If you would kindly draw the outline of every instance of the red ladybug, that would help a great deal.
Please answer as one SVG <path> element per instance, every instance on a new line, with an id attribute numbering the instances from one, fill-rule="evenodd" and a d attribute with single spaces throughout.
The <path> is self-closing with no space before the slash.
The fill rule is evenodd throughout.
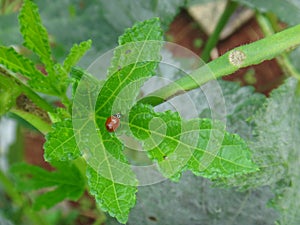
<path id="1" fill-rule="evenodd" d="M 111 116 L 107 118 L 107 119 L 105 123 L 106 128 L 108 132 L 113 132 L 119 127 L 120 123 L 121 114 L 119 113 L 116 114 Z"/>

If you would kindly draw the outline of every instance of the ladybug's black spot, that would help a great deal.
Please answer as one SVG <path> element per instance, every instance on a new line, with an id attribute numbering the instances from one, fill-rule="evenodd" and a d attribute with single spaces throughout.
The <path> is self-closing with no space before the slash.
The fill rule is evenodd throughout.
<path id="1" fill-rule="evenodd" d="M 152 221 L 157 221 L 157 218 L 153 216 L 149 216 L 148 219 Z"/>

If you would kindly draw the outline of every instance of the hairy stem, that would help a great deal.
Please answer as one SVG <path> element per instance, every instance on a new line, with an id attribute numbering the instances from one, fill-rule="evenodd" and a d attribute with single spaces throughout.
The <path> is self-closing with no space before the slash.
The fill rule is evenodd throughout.
<path id="1" fill-rule="evenodd" d="M 41 114 L 38 110 L 36 111 L 29 111 L 29 112 L 23 108 L 15 107 L 14 107 L 9 111 L 16 115 L 20 117 L 29 123 L 37 129 L 44 135 L 51 131 L 52 125 L 51 126 L 51 121 L 47 119 L 48 118 L 43 115 L 47 115 L 45 113 Z"/>
<path id="2" fill-rule="evenodd" d="M 263 61 L 272 59 L 285 52 L 294 48 L 300 44 L 300 25 L 295 26 L 247 45 L 241 46 L 229 51 L 218 58 L 195 70 L 190 74 L 181 78 L 170 84 L 156 91 L 151 93 L 138 102 L 143 103 L 150 104 L 154 106 L 158 105 L 170 99 L 175 96 L 187 91 L 198 88 L 198 87 L 211 80 L 225 76 L 234 72 L 241 68 L 261 63 Z"/>

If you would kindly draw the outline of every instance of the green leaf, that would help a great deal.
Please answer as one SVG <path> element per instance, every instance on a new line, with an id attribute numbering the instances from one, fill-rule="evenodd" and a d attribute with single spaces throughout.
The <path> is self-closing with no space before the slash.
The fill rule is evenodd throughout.
<path id="1" fill-rule="evenodd" d="M 43 75 L 39 70 L 37 70 L 33 62 L 17 53 L 13 48 L 0 47 L 0 64 L 2 64 L 8 69 L 16 73 L 18 73 L 29 78 L 28 83 L 31 88 L 38 92 L 62 97 L 65 97 L 65 93 L 69 83 L 68 77 L 68 72 L 70 72 L 70 67 L 74 65 L 91 45 L 91 41 L 83 42 L 79 45 L 75 45 L 65 62 L 64 67 L 59 64 L 55 64 L 52 58 L 47 32 L 41 21 L 36 4 L 29 0 L 25 0 L 19 15 L 19 22 L 21 26 L 21 30 L 24 40 L 24 45 L 38 55 L 44 65 L 47 72 L 47 76 Z"/>
<path id="2" fill-rule="evenodd" d="M 126 185 L 126 184 L 115 183 L 114 180 L 108 179 L 102 176 L 96 171 L 92 167 L 88 167 L 87 171 L 88 183 L 90 187 L 90 193 L 96 198 L 96 202 L 103 211 L 109 211 L 110 215 L 116 217 L 118 221 L 125 224 L 128 219 L 128 215 L 130 210 L 135 204 L 136 199 L 135 194 L 137 190 L 135 186 Z"/>
<path id="3" fill-rule="evenodd" d="M 28 191 L 38 190 L 42 188 L 51 187 L 56 189 L 44 193 L 39 195 L 35 200 L 33 207 L 38 210 L 44 207 L 49 208 L 53 206 L 61 201 L 65 199 L 69 199 L 75 201 L 84 193 L 85 182 L 78 169 L 74 165 L 70 163 L 66 164 L 55 164 L 58 170 L 51 172 L 45 170 L 39 167 L 23 163 L 12 165 L 10 171 L 14 176 L 16 180 L 16 186 L 18 190 L 27 192 Z"/>
<path id="4" fill-rule="evenodd" d="M 253 144 L 256 155 L 255 159 L 260 166 L 263 167 L 262 174 L 258 174 L 263 178 L 274 184 L 276 181 L 275 189 L 277 196 L 274 202 L 275 207 L 281 211 L 281 215 L 279 221 L 280 224 L 300 224 L 299 215 L 300 204 L 298 200 L 300 197 L 299 184 L 300 186 L 300 159 L 299 148 L 300 142 L 299 138 L 300 132 L 300 124 L 299 120 L 300 110 L 300 90 L 299 81 L 293 78 L 289 78 L 277 89 L 272 92 L 264 109 L 257 114 L 254 120 L 257 125 L 256 131 L 257 135 L 257 141 Z"/>
<path id="5" fill-rule="evenodd" d="M 300 23 L 300 7 L 299 9 L 300 1 L 298 0 L 274 0 L 270 1 L 252 0 L 234 0 L 236 1 L 246 5 L 249 7 L 256 9 L 262 12 L 272 12 L 276 14 L 280 20 L 287 23 L 292 26 Z"/>
<path id="6" fill-rule="evenodd" d="M 12 48 L 4 47 L 0 46 L 0 64 L 4 65 L 6 68 L 16 73 L 20 73 L 25 76 L 31 79 L 34 79 L 41 80 L 41 83 L 46 80 L 46 77 L 38 70 L 36 68 L 32 61 L 31 61 L 18 53 Z"/>
<path id="7" fill-rule="evenodd" d="M 115 49 L 113 58 L 108 73 L 108 77 L 105 83 L 97 82 L 90 76 L 82 76 L 80 82 L 77 87 L 73 105 L 73 124 L 75 131 L 75 137 L 85 159 L 89 167 L 88 173 L 89 175 L 88 180 L 91 192 L 95 196 L 100 207 L 111 215 L 117 218 L 121 223 L 126 223 L 128 217 L 128 213 L 135 203 L 135 196 L 137 181 L 134 174 L 123 153 L 123 145 L 117 137 L 115 133 L 110 133 L 106 130 L 105 123 L 107 118 L 112 115 L 119 112 L 124 115 L 123 120 L 125 121 L 128 110 L 133 105 L 143 83 L 148 78 L 152 76 L 157 65 L 160 60 L 160 53 L 162 34 L 159 20 L 155 18 L 137 24 L 132 28 L 126 31 L 123 37 L 120 38 L 120 46 Z M 139 36 L 130 36 L 131 33 Z M 129 196 L 125 202 L 124 197 Z M 105 194 L 100 191 L 105 189 Z M 122 129 L 125 128 L 125 123 Z"/>
<path id="8" fill-rule="evenodd" d="M 160 52 L 162 37 L 163 33 L 160 27 L 160 22 L 158 18 L 154 18 L 137 24 L 131 28 L 126 29 L 125 33 L 119 39 L 119 46 L 115 49 L 110 68 L 108 70 L 108 76 L 114 76 L 107 80 L 106 85 L 111 85 L 111 89 L 117 87 L 121 91 L 127 84 L 135 82 L 141 82 L 140 87 L 145 80 L 144 78 L 149 78 L 154 74 L 154 70 L 160 61 L 161 57 L 158 53 Z M 132 91 L 135 96 L 131 97 L 131 101 L 135 100 L 138 91 L 136 87 L 136 91 Z M 124 74 L 127 74 L 126 80 L 123 79 Z M 133 82 L 128 82 L 131 78 Z M 118 78 L 118 82 L 116 82 L 116 78 Z M 109 93 L 107 97 L 111 97 Z M 109 83 L 115 83 L 112 85 Z M 122 105 L 126 107 L 126 104 Z"/>
<path id="9" fill-rule="evenodd" d="M 195 174 L 210 178 L 225 177 L 257 171 L 257 167 L 251 160 L 251 153 L 245 142 L 237 135 L 233 135 L 226 132 L 223 126 L 219 123 L 206 119 L 181 120 L 178 114 L 170 111 L 162 113 L 156 113 L 151 106 L 145 105 L 136 105 L 130 112 L 129 120 L 132 133 L 139 139 L 143 140 L 144 145 L 144 149 L 148 151 L 148 155 L 152 160 L 157 161 L 161 171 L 167 177 L 178 179 L 183 170 L 190 169 Z"/>
<path id="10" fill-rule="evenodd" d="M 81 154 L 79 149 L 78 148 L 75 137 L 73 129 L 72 122 L 69 118 L 65 120 L 60 122 L 55 123 L 51 132 L 49 132 L 46 136 L 46 141 L 44 145 L 44 151 L 45 149 L 44 156 L 45 160 L 49 162 L 60 161 L 73 160 L 80 156 Z"/>
<path id="11" fill-rule="evenodd" d="M 56 82 L 52 82 L 52 76 L 46 76 L 36 69 L 36 68 L 32 61 L 23 56 L 18 53 L 12 48 L 0 47 L 0 63 L 4 65 L 5 67 L 13 72 L 21 74 L 29 79 L 27 82 L 29 86 L 35 90 L 35 91 L 53 95 L 59 95 L 58 89 L 65 91 L 66 87 L 66 83 L 61 79 L 57 77 Z M 59 65 L 53 68 L 59 68 Z M 61 75 L 61 70 L 60 73 Z"/>
<path id="12" fill-rule="evenodd" d="M 92 42 L 91 40 L 83 42 L 82 42 L 78 45 L 76 44 L 75 43 L 71 49 L 69 54 L 65 60 L 63 66 L 66 72 L 68 73 L 71 71 L 71 67 L 75 66 L 76 64 L 85 53 L 90 49 Z"/>
<path id="13" fill-rule="evenodd" d="M 195 221 L 205 224 L 224 225 L 253 224 L 262 224 L 273 225 L 278 216 L 276 211 L 267 205 L 269 201 L 274 195 L 272 191 L 267 187 L 259 188 L 242 192 L 232 188 L 216 187 L 215 182 L 213 183 L 200 177 L 197 177 L 190 173 L 184 173 L 179 182 L 175 183 L 167 180 L 156 184 L 140 187 L 137 196 L 138 200 L 136 205 L 132 210 L 128 222 L 130 224 L 150 224 L 156 221 L 164 221 L 164 225 L 179 224 L 194 224 Z M 236 83 L 220 80 L 218 80 L 224 99 L 226 110 L 220 105 L 220 96 L 215 94 L 215 89 L 208 85 L 204 93 L 199 89 L 188 92 L 201 116 L 211 117 L 211 113 L 207 113 L 209 109 L 217 114 L 227 117 L 226 126 L 226 130 L 237 133 L 248 140 L 253 138 L 253 123 L 249 120 L 263 104 L 265 99 L 263 95 L 254 92 L 253 87 L 241 87 Z M 108 217 L 107 225 L 113 225 L 120 224 Z M 178 97 L 181 106 L 186 107 L 183 101 Z M 164 73 L 169 76 L 173 71 L 168 71 Z M 206 102 L 208 94 L 210 101 Z M 153 83 L 155 87 L 159 83 Z M 168 208 L 168 214 L 164 211 Z M 246 174 L 248 176 L 256 173 Z M 167 77 L 172 80 L 174 77 Z M 171 102 L 176 105 L 176 101 Z M 180 210 L 180 214 L 176 213 Z"/>
<path id="14" fill-rule="evenodd" d="M 296 138 L 290 135 L 290 124 L 294 122 L 288 121 L 296 114 L 297 106 L 296 102 L 293 105 L 292 101 L 297 101 L 296 94 L 296 86 L 294 79 L 289 79 L 285 84 L 271 93 L 271 96 L 260 110 L 256 114 L 252 116 L 251 122 L 254 126 L 254 136 L 248 143 L 253 152 L 253 159 L 260 169 L 257 173 L 253 173 L 246 176 L 239 176 L 233 179 L 227 180 L 228 184 L 232 186 L 238 186 L 244 188 L 252 188 L 267 185 L 273 185 L 285 178 L 288 164 L 289 152 L 294 144 Z M 295 123 L 296 127 L 299 124 Z"/>
<path id="15" fill-rule="evenodd" d="M 51 82 L 51 81 L 50 77 L 43 74 L 38 70 L 36 68 L 32 61 L 23 56 L 16 52 L 13 48 L 9 48 L 0 46 L 0 64 L 4 65 L 7 69 L 11 70 L 12 72 L 19 73 L 28 78 L 30 79 L 27 81 L 29 86 L 33 88 L 35 91 L 44 93 L 49 94 L 57 95 L 58 94 L 57 87 L 54 86 Z"/>
<path id="16" fill-rule="evenodd" d="M 160 60 L 159 55 L 161 43 L 157 43 L 148 45 L 146 41 L 155 40 L 162 40 L 162 34 L 159 20 L 156 18 L 136 24 L 133 28 L 126 30 L 125 34 L 119 39 L 120 47 L 115 50 L 111 66 L 108 73 L 108 78 L 101 89 L 96 104 L 96 122 L 100 130 L 103 143 L 103 150 L 108 152 L 108 154 L 126 164 L 126 159 L 122 152 L 123 146 L 118 138 L 108 133 L 104 125 L 107 118 L 113 114 L 120 112 L 125 115 L 127 110 L 133 105 L 141 86 L 146 79 L 153 75 L 154 70 Z M 123 195 L 126 193 L 130 196 L 134 195 L 137 188 L 127 184 L 120 186 L 114 176 L 120 176 L 120 174 L 116 174 L 109 179 L 111 184 L 106 186 L 107 196 L 105 199 L 102 194 L 97 192 L 96 199 L 102 199 L 100 206 L 111 214 L 116 216 L 119 221 L 124 223 L 127 221 L 129 209 L 135 204 L 135 197 L 130 197 L 124 205 Z M 98 183 L 90 182 L 92 191 L 96 188 Z M 108 166 L 107 170 L 109 171 L 113 165 L 109 160 L 107 160 Z M 102 173 L 98 174 L 101 182 Z M 131 171 L 130 176 L 135 177 Z M 121 165 L 118 165 L 119 169 L 122 169 Z M 150 58 L 153 61 L 146 61 Z M 102 179 L 103 183 L 107 179 Z M 121 57 L 126 55 L 129 57 Z"/>
<path id="17" fill-rule="evenodd" d="M 40 58 L 40 59 L 46 67 L 47 73 L 51 73 L 53 68 L 54 62 L 53 64 L 51 53 L 50 46 L 48 38 L 48 34 L 45 28 L 42 24 L 40 16 L 38 12 L 37 5 L 33 1 L 29 0 L 25 0 L 23 5 L 20 11 L 19 18 L 19 22 L 21 26 L 21 32 L 23 36 L 24 42 L 24 46 L 36 53 Z"/>
<path id="18" fill-rule="evenodd" d="M 49 94 L 60 96 L 64 95 L 68 84 L 67 79 L 67 74 L 59 64 L 55 64 L 52 59 L 49 41 L 48 38 L 48 34 L 45 27 L 42 24 L 40 16 L 38 12 L 37 5 L 30 0 L 25 0 L 23 5 L 20 11 L 19 18 L 19 22 L 21 26 L 21 32 L 23 36 L 24 42 L 24 46 L 31 50 L 38 55 L 41 61 L 45 66 L 47 73 L 47 77 L 44 76 L 44 79 L 32 79 L 30 82 L 31 87 L 38 91 Z"/>
<path id="19" fill-rule="evenodd" d="M 129 210 L 135 204 L 135 196 L 125 201 L 124 202 L 123 195 L 130 196 L 135 195 L 137 182 L 135 177 L 122 152 L 123 147 L 121 143 L 117 138 L 110 134 L 105 130 L 98 128 L 95 122 L 95 114 L 92 112 L 96 109 L 94 103 L 96 102 L 98 94 L 101 88 L 101 82 L 98 82 L 92 77 L 84 75 L 82 78 L 77 88 L 76 94 L 74 98 L 73 109 L 73 122 L 74 132 L 77 144 L 83 155 L 88 165 L 87 174 L 89 187 L 92 195 L 94 195 L 100 208 L 116 218 L 124 224 L 127 220 Z"/>
<path id="20" fill-rule="evenodd" d="M 293 78 L 289 78 L 277 89 L 272 92 L 262 108 L 258 112 L 252 120 L 255 125 L 255 136 L 248 142 L 253 152 L 253 161 L 258 165 L 260 169 L 257 173 L 253 173 L 246 176 L 238 176 L 233 179 L 226 180 L 226 183 L 233 186 L 237 186 L 245 188 L 251 188 L 268 185 L 272 187 L 275 194 L 276 198 L 272 200 L 272 205 L 281 212 L 279 219 L 279 224 L 299 224 L 299 219 L 298 215 L 299 211 L 299 204 L 297 200 L 300 196 L 299 187 L 300 174 L 299 167 L 300 158 L 298 148 L 299 144 L 299 138 L 300 124 L 298 120 L 300 109 L 299 82 Z"/>

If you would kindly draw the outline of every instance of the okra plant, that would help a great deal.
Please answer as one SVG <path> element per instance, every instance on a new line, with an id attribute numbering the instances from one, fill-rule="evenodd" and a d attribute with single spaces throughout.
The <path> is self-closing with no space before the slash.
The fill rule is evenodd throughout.
<path id="1" fill-rule="evenodd" d="M 43 66 L 44 71 L 39 70 L 32 58 L 21 55 L 20 48 L 0 46 L 0 93 L 1 115 L 11 113 L 27 121 L 45 136 L 44 151 L 44 159 L 54 167 L 55 171 L 48 171 L 36 166 L 23 163 L 14 164 L 10 167 L 8 175 L 1 171 L 1 182 L 8 195 L 21 206 L 24 199 L 17 191 L 28 192 L 51 187 L 37 195 L 32 204 L 24 203 L 25 212 L 34 224 L 47 224 L 39 214 L 32 211 L 31 207 L 37 211 L 45 207 L 49 208 L 66 199 L 76 201 L 87 191 L 94 198 L 99 209 L 116 218 L 118 222 L 126 224 L 130 211 L 135 207 L 138 188 L 166 180 L 177 181 L 184 178 L 189 171 L 195 175 L 209 180 L 216 185 L 238 188 L 247 192 L 267 185 L 275 192 L 271 204 L 280 212 L 276 220 L 281 224 L 298 224 L 300 172 L 298 145 L 300 126 L 298 118 L 300 114 L 299 82 L 300 74 L 286 55 L 300 44 L 300 25 L 294 25 L 276 33 L 266 29 L 266 38 L 238 47 L 207 63 L 198 58 L 187 68 L 177 67 L 181 74 L 163 86 L 145 93 L 143 88 L 161 71 L 171 71 L 160 69 L 167 64 L 172 64 L 166 57 L 166 52 L 171 51 L 172 43 L 163 42 L 163 32 L 159 18 L 152 18 L 136 23 L 119 37 L 118 46 L 103 56 L 89 68 L 76 67 L 78 62 L 92 46 L 92 41 L 88 40 L 73 45 L 63 63 L 58 63 L 53 57 L 50 46 L 49 35 L 41 20 L 36 3 L 30 0 L 25 0 L 19 14 L 20 29 L 23 39 L 23 48 L 30 50 Z M 279 58 L 290 75 L 281 86 L 272 92 L 268 98 L 246 87 L 242 88 L 219 79 L 242 68 L 275 58 Z M 258 12 L 257 17 L 263 28 L 271 27 L 267 18 Z M 167 103 L 186 95 L 188 100 L 179 100 L 179 106 L 168 107 Z M 63 105 L 63 108 L 49 102 L 47 96 L 55 96 Z M 199 92 L 205 92 L 204 86 L 209 89 L 208 94 L 220 94 L 212 97 L 200 97 Z M 231 110 L 228 105 L 231 100 L 240 97 L 240 102 Z M 238 4 L 230 2 L 227 9 L 229 13 Z M 137 158 L 134 152 L 127 149 L 134 149 L 133 144 L 142 158 Z M 183 107 L 189 114 L 180 112 Z M 163 80 L 156 83 L 160 87 Z M 218 106 L 215 109 L 210 103 Z M 256 4 L 250 1 L 246 4 Z M 150 220 L 157 220 L 150 216 Z M 164 214 L 168 214 L 167 208 Z"/>

